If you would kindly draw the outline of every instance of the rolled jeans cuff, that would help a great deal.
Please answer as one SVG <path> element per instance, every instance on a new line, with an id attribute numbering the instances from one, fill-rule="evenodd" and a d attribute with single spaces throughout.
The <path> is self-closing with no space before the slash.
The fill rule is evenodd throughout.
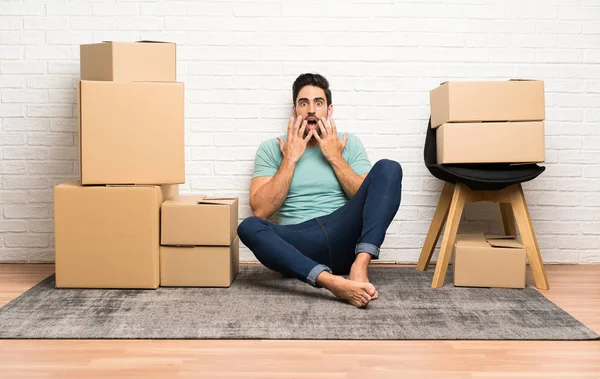
<path id="1" fill-rule="evenodd" d="M 368 253 L 372 255 L 373 259 L 378 259 L 379 257 L 380 248 L 374 245 L 367 243 L 358 243 L 355 250 L 355 255 L 359 253 L 364 252 Z"/>
<path id="2" fill-rule="evenodd" d="M 326 271 L 332 274 L 332 270 L 327 266 L 322 264 L 318 264 L 310 271 L 307 277 L 307 281 L 311 286 L 319 288 L 321 286 L 317 285 L 316 280 L 318 276 L 321 272 Z"/>

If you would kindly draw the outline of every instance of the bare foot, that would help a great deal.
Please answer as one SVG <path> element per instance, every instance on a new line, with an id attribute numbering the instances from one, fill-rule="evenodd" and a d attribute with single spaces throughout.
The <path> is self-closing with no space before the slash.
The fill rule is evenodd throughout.
<path id="1" fill-rule="evenodd" d="M 368 277 L 367 273 L 368 269 L 368 264 L 366 265 L 357 264 L 353 264 L 350 271 L 348 278 L 350 280 L 365 283 L 370 283 Z M 372 296 L 372 300 L 378 299 L 378 293 L 376 289 L 374 296 Z"/>
<path id="2" fill-rule="evenodd" d="M 318 284 L 330 290 L 336 297 L 344 299 L 353 305 L 360 308 L 366 306 L 372 299 L 376 292 L 375 287 L 371 284 L 346 279 L 340 276 L 332 275 L 326 272 L 322 272 L 318 278 Z"/>

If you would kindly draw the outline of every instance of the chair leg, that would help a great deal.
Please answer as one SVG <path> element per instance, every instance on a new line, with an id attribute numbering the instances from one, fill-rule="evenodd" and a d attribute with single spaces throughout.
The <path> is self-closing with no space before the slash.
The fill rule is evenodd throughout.
<path id="1" fill-rule="evenodd" d="M 500 207 L 502 218 L 505 235 L 511 235 L 516 236 L 516 229 L 513 211 L 510 203 L 500 203 Z"/>
<path id="2" fill-rule="evenodd" d="M 423 246 L 416 269 L 420 271 L 425 271 L 428 266 L 442 229 L 447 217 L 455 186 L 450 183 L 445 183 L 442 191 L 431 222 L 428 233 Z"/>
<path id="3" fill-rule="evenodd" d="M 443 287 L 446 274 L 449 262 L 456 237 L 457 232 L 462 214 L 467 198 L 467 189 L 466 185 L 460 183 L 455 186 L 447 219 L 439 255 L 436 266 L 431 288 L 438 288 Z"/>
<path id="4" fill-rule="evenodd" d="M 511 204 L 517 224 L 519 230 L 524 244 L 529 262 L 537 288 L 548 290 L 549 286 L 541 256 L 539 248 L 533 228 L 522 188 L 520 184 L 514 186 Z"/>

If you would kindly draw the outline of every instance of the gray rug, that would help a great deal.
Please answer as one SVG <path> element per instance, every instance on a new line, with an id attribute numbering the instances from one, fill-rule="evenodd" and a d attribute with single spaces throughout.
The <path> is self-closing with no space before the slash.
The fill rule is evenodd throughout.
<path id="1" fill-rule="evenodd" d="M 430 289 L 433 270 L 418 272 L 415 268 L 389 267 L 372 267 L 369 276 L 378 289 L 381 298 L 370 303 L 366 309 L 358 309 L 336 298 L 324 289 L 316 289 L 295 279 L 285 278 L 262 267 L 244 266 L 231 288 L 160 288 L 156 290 L 102 290 L 54 289 L 54 275 L 47 278 L 0 310 L 0 338 L 67 339 L 263 339 L 426 340 L 436 339 L 453 340 L 580 340 L 599 339 L 598 335 L 552 303 L 531 286 L 521 290 L 452 287 L 450 271 L 445 286 L 440 289 Z"/>

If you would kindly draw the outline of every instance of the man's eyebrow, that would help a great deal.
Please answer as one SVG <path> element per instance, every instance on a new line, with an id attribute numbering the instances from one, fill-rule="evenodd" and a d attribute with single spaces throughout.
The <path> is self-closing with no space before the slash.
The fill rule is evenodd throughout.
<path id="1" fill-rule="evenodd" d="M 309 101 L 309 99 L 307 98 L 301 98 L 297 100 L 298 102 L 305 101 Z M 317 97 L 313 99 L 316 100 L 324 101 L 325 100 L 321 97 Z"/>

